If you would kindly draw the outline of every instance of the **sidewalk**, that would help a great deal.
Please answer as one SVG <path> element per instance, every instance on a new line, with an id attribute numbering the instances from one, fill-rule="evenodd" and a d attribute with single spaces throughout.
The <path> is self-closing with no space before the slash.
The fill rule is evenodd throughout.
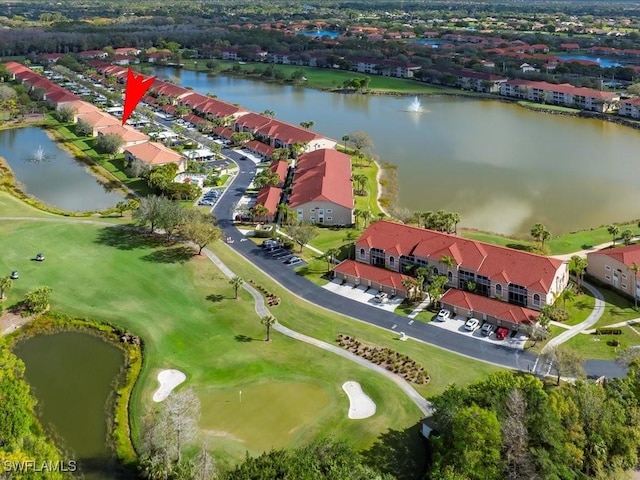
<path id="1" fill-rule="evenodd" d="M 589 248 L 574 252 L 566 254 L 558 255 L 553 255 L 550 257 L 564 261 L 569 261 L 572 256 L 578 256 L 586 259 L 587 254 L 612 246 L 613 241 L 608 241 L 608 242 L 593 246 Z M 634 236 L 631 241 L 636 241 L 640 240 L 640 236 Z M 616 239 L 616 244 L 622 240 Z"/>
<path id="2" fill-rule="evenodd" d="M 430 302 L 430 298 L 427 298 L 420 303 L 408 316 L 408 318 L 414 319 L 416 316 L 428 306 Z"/>

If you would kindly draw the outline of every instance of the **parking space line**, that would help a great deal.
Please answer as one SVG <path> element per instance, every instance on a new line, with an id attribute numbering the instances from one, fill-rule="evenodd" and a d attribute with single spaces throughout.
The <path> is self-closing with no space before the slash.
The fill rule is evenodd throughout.
<path id="1" fill-rule="evenodd" d="M 412 325 L 414 322 L 414 320 L 410 320 L 408 323 L 408 325 Z"/>
<path id="2" fill-rule="evenodd" d="M 392 329 L 396 329 L 397 328 L 397 324 L 395 324 L 390 328 Z"/>

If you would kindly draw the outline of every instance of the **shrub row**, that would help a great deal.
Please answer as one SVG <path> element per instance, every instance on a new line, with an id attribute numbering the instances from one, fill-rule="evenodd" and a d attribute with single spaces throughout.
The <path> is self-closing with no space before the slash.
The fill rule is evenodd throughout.
<path id="1" fill-rule="evenodd" d="M 428 384 L 430 380 L 429 374 L 423 367 L 406 355 L 394 351 L 386 347 L 365 344 L 348 335 L 339 334 L 337 338 L 338 345 L 349 351 L 398 375 L 410 382 L 421 385 Z"/>
<path id="2" fill-rule="evenodd" d="M 251 279 L 249 278 L 248 283 L 258 290 L 265 296 L 267 300 L 268 306 L 274 307 L 279 305 L 281 301 L 280 297 L 270 292 L 265 288 Z"/>
<path id="3" fill-rule="evenodd" d="M 619 335 L 623 334 L 621 329 L 613 328 L 597 328 L 595 331 L 595 335 Z"/>

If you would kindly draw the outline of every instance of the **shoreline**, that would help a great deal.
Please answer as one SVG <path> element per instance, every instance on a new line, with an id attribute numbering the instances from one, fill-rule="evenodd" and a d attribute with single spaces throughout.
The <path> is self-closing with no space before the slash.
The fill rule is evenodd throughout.
<path id="1" fill-rule="evenodd" d="M 377 160 L 373 160 L 373 162 L 376 166 L 377 170 L 376 175 L 377 191 L 376 202 L 379 209 L 383 213 L 388 217 L 392 217 L 387 209 L 382 205 L 380 200 L 383 198 L 383 194 L 385 190 L 383 185 L 381 181 L 382 179 L 383 169 L 381 165 Z"/>

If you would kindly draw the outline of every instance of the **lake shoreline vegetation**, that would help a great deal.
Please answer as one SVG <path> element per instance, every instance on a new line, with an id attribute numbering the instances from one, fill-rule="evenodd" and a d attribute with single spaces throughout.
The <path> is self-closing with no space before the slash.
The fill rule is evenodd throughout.
<path id="1" fill-rule="evenodd" d="M 76 318 L 57 312 L 47 312 L 8 336 L 11 349 L 21 342 L 38 335 L 50 335 L 63 332 L 79 332 L 98 337 L 116 347 L 123 352 L 125 361 L 118 375 L 113 381 L 113 395 L 109 400 L 106 407 L 107 415 L 108 437 L 107 446 L 114 454 L 121 465 L 131 472 L 135 471 L 137 464 L 137 454 L 132 441 L 129 403 L 132 393 L 141 372 L 144 360 L 144 347 L 141 339 L 117 326 L 104 322 L 100 322 L 86 318 Z"/>

